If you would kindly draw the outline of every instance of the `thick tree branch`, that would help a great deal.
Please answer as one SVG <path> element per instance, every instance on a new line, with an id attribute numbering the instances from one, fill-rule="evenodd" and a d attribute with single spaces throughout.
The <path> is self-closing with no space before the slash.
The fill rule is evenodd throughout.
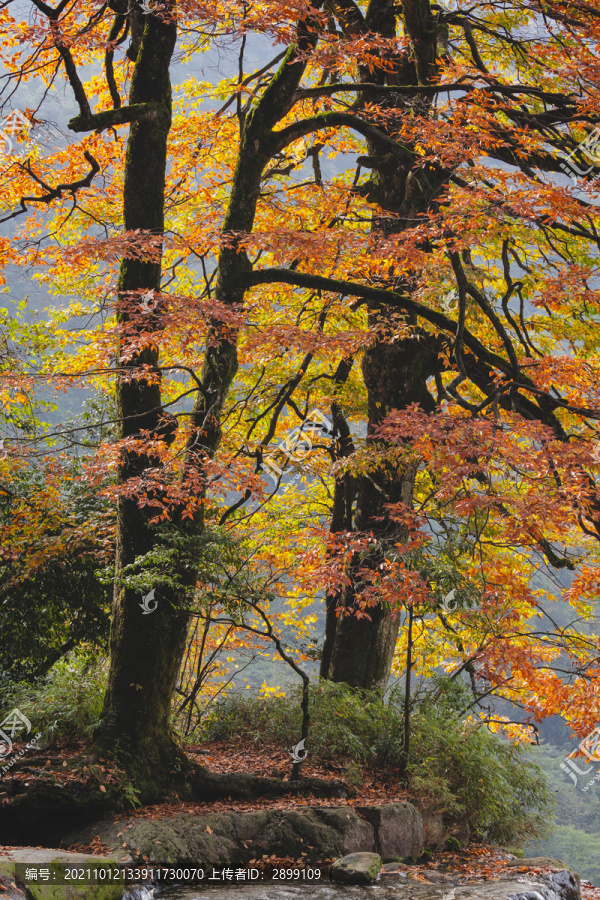
<path id="1" fill-rule="evenodd" d="M 415 62 L 418 79 L 420 84 L 428 84 L 435 70 L 436 28 L 430 6 L 429 0 L 403 0 L 402 7 L 406 31 L 410 39 Z"/>
<path id="2" fill-rule="evenodd" d="M 346 126 L 369 138 L 389 147 L 391 152 L 403 160 L 412 162 L 416 157 L 414 151 L 394 140 L 374 126 L 355 115 L 344 112 L 326 112 L 300 121 L 273 133 L 275 141 L 274 152 L 278 152 L 294 141 L 308 134 L 321 129 L 337 126 Z"/>
<path id="3" fill-rule="evenodd" d="M 89 186 L 93 178 L 100 170 L 100 166 L 93 156 L 87 150 L 83 153 L 91 168 L 87 175 L 77 181 L 69 183 L 61 183 L 53 188 L 48 185 L 32 171 L 29 160 L 20 167 L 26 170 L 35 182 L 45 189 L 47 193 L 41 196 L 22 198 L 26 202 L 40 202 L 47 203 L 54 199 L 60 198 L 64 192 L 74 193 L 80 188 Z"/>
<path id="4" fill-rule="evenodd" d="M 271 283 L 283 283 L 300 287 L 323 290 L 380 302 L 382 306 L 391 306 L 402 309 L 408 313 L 419 316 L 441 329 L 456 334 L 458 327 L 455 321 L 442 313 L 428 308 L 412 300 L 408 296 L 393 291 L 297 271 L 283 268 L 261 269 L 247 273 L 244 279 L 247 287 Z M 501 357 L 488 350 L 469 332 L 465 330 L 464 343 L 481 359 L 508 376 L 513 376 L 512 367 Z"/>
<path id="5" fill-rule="evenodd" d="M 114 67 L 113 63 L 114 53 L 114 47 L 123 40 L 127 32 L 127 18 L 123 15 L 116 15 L 108 37 L 108 45 L 105 54 L 105 70 L 106 78 L 114 108 L 117 109 L 121 107 L 122 103 L 114 75 Z M 119 35 L 124 27 L 125 31 L 119 40 Z"/>
<path id="6" fill-rule="evenodd" d="M 382 306 L 399 308 L 412 315 L 418 316 L 440 329 L 458 335 L 459 325 L 444 314 L 426 307 L 397 292 L 287 269 L 272 268 L 245 273 L 244 282 L 247 287 L 270 283 L 282 283 L 312 289 L 319 289 L 362 298 L 366 300 L 380 302 Z M 484 379 L 481 372 L 475 380 L 471 373 L 471 360 L 476 360 L 507 375 L 507 381 L 503 387 L 511 391 L 514 400 L 514 393 L 523 390 L 536 396 L 539 406 L 527 398 L 519 396 L 519 401 L 526 409 L 528 417 L 535 418 L 552 428 L 562 440 L 565 435 L 562 426 L 553 414 L 556 409 L 564 409 L 596 420 L 600 415 L 592 409 L 576 408 L 562 400 L 551 396 L 534 385 L 521 370 L 516 378 L 512 364 L 488 349 L 472 334 L 465 328 L 461 338 L 464 344 L 472 353 L 464 357 L 468 376 L 489 395 L 491 390 L 497 394 L 502 388 L 494 383 L 489 373 Z M 483 388 L 485 384 L 494 386 Z"/>
<path id="7" fill-rule="evenodd" d="M 416 93 L 428 96 L 440 93 L 473 90 L 473 86 L 468 85 L 458 82 L 454 83 L 430 85 L 380 85 L 370 82 L 355 83 L 349 82 L 340 82 L 332 84 L 300 89 L 296 92 L 295 99 L 300 100 L 312 97 L 327 96 L 342 92 L 361 92 L 369 90 L 377 91 L 378 93 L 405 94 L 410 95 Z"/>
<path id="8" fill-rule="evenodd" d="M 467 279 L 459 254 L 454 251 L 450 253 L 450 259 L 457 281 L 460 290 L 470 295 L 479 305 L 492 324 L 502 341 L 513 370 L 513 377 L 519 378 L 519 363 L 512 343 L 499 317 L 488 302 L 484 295 Z"/>
<path id="9" fill-rule="evenodd" d="M 353 0 L 327 0 L 325 6 L 337 19 L 345 37 L 353 37 L 365 33 L 367 29 L 363 13 Z"/>
<path id="10" fill-rule="evenodd" d="M 478 47 L 473 35 L 471 23 L 467 20 L 464 20 L 460 23 L 463 28 L 465 37 L 470 50 L 473 60 L 478 69 L 484 73 L 489 75 L 489 71 L 485 65 L 480 55 Z"/>
<path id="11" fill-rule="evenodd" d="M 61 0 L 57 7 L 54 9 L 41 0 L 32 0 L 35 6 L 48 17 L 51 21 L 57 21 L 60 15 L 67 5 L 70 0 Z"/>
<path id="12" fill-rule="evenodd" d="M 409 95 L 415 93 L 427 96 L 432 96 L 438 93 L 455 92 L 461 92 L 470 93 L 476 91 L 482 91 L 501 94 L 507 96 L 525 95 L 535 97 L 545 101 L 575 108 L 575 96 L 546 91 L 537 87 L 526 85 L 501 85 L 491 75 L 487 84 L 480 84 L 466 83 L 462 81 L 447 83 L 440 83 L 421 85 L 380 85 L 369 82 L 356 83 L 350 82 L 343 82 L 300 89 L 296 93 L 297 100 L 309 97 L 326 96 L 340 92 L 358 92 L 375 89 L 378 93 L 405 94 Z"/>
<path id="13" fill-rule="evenodd" d="M 69 129 L 75 132 L 96 131 L 101 131 L 114 126 L 144 119 L 151 119 L 160 115 L 161 105 L 155 102 L 133 104 L 94 114 L 90 113 L 86 116 L 81 115 L 70 120 L 68 124 Z"/>

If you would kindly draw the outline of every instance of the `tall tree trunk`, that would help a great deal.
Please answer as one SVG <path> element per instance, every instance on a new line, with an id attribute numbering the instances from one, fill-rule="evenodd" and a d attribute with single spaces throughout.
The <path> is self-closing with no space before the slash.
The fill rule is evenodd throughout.
<path id="1" fill-rule="evenodd" d="M 116 574 L 112 616 L 109 681 L 104 703 L 104 722 L 97 742 L 130 763 L 138 784 L 151 795 L 153 783 L 159 784 L 167 778 L 175 747 L 169 730 L 171 701 L 186 636 L 187 616 L 168 589 L 158 586 L 155 594 L 156 610 L 150 614 L 142 613 L 140 591 L 122 583 L 125 568 L 157 547 L 157 531 L 148 521 L 157 510 L 139 506 L 136 499 L 123 496 L 118 501 Z M 127 145 L 124 184 L 124 230 L 140 230 L 145 234 L 162 235 L 164 228 L 164 196 L 168 135 L 171 123 L 171 101 L 170 64 L 176 38 L 176 25 L 149 14 L 145 18 L 131 84 L 130 104 L 155 103 L 154 115 L 132 123 Z M 159 435 L 162 415 L 158 349 L 161 313 L 160 307 L 144 318 L 143 326 L 154 333 L 154 339 L 130 360 L 117 363 L 125 370 L 117 385 L 117 404 L 121 438 L 138 437 L 143 429 Z M 117 316 L 125 334 L 131 336 L 140 320 L 141 291 L 160 290 L 161 262 L 124 258 L 120 267 Z M 119 484 L 124 485 L 130 478 L 143 477 L 146 470 L 157 465 L 157 459 L 123 450 L 118 473 Z M 147 364 L 156 377 L 151 379 L 128 378 L 127 370 Z"/>
<path id="2" fill-rule="evenodd" d="M 111 662 L 104 712 L 105 720 L 98 742 L 130 756 L 129 768 L 147 798 L 167 780 L 177 751 L 169 729 L 171 701 L 185 647 L 189 619 L 184 598 L 167 585 L 155 587 L 156 610 L 145 616 L 140 608 L 141 594 L 119 581 L 126 566 L 158 547 L 159 536 L 148 520 L 153 515 L 140 508 L 134 498 L 119 501 L 115 600 L 110 648 Z M 169 64 L 175 41 L 175 27 L 148 15 L 138 53 L 129 103 L 155 102 L 159 105 L 154 121 L 133 124 L 128 143 L 125 179 L 125 227 L 162 235 L 167 138 L 171 119 L 171 96 Z M 240 148 L 223 228 L 224 232 L 250 232 L 253 226 L 263 170 L 275 150 L 276 140 L 272 129 L 289 110 L 290 100 L 307 65 L 302 53 L 314 46 L 315 36 L 300 23 L 298 46 L 292 46 L 261 97 L 246 117 L 240 117 Z M 237 369 L 236 335 L 229 330 L 224 338 L 222 321 L 214 319 L 206 346 L 204 367 L 185 458 L 184 475 L 192 469 L 202 472 L 205 456 L 215 453 L 221 438 L 221 411 Z M 121 379 L 117 395 L 123 437 L 136 436 L 143 428 L 167 439 L 162 419 L 159 381 Z M 140 299 L 139 291 L 160 290 L 161 265 L 124 259 L 119 281 L 120 321 L 126 324 Z M 221 249 L 214 299 L 235 309 L 244 298 L 243 276 L 252 268 L 246 254 L 231 246 Z M 156 459 L 126 453 L 118 473 L 121 483 L 158 464 Z M 158 373 L 158 351 L 151 345 L 132 359 L 128 366 L 150 365 Z M 197 573 L 189 569 L 176 573 L 184 587 L 194 588 Z M 193 521 L 179 527 L 197 535 L 203 531 L 202 509 Z M 160 308 L 153 313 L 158 344 L 160 328 Z"/>
<path id="3" fill-rule="evenodd" d="M 385 504 L 402 502 L 408 507 L 412 506 L 415 471 L 412 466 L 399 470 L 380 470 L 358 478 L 357 498 L 353 524 L 354 532 L 373 533 L 379 545 L 365 558 L 351 562 L 351 585 L 327 608 L 326 635 L 320 675 L 332 681 L 343 682 L 357 688 L 383 690 L 388 682 L 399 629 L 399 612 L 380 603 L 366 610 L 370 618 L 357 618 L 355 614 L 358 590 L 356 573 L 359 567 L 376 570 L 387 548 L 406 540 L 408 531 L 390 518 Z M 427 379 L 439 369 L 437 340 L 423 333 L 418 337 L 403 340 L 395 344 L 377 341 L 366 352 L 363 363 L 363 372 L 369 399 L 367 441 L 374 441 L 374 430 L 391 410 L 404 408 L 415 401 L 430 412 L 434 404 L 426 385 Z M 340 531 L 348 526 L 347 504 L 339 503 L 345 514 L 340 515 Z M 344 487 L 343 483 L 337 490 L 343 496 Z M 345 607 L 339 615 L 337 607 L 341 605 Z M 372 315 L 381 321 L 381 313 Z"/>
<path id="4" fill-rule="evenodd" d="M 355 559 L 350 566 L 351 584 L 328 603 L 325 638 L 320 675 L 328 680 L 344 682 L 358 688 L 383 690 L 389 679 L 399 628 L 399 611 L 381 603 L 367 610 L 369 618 L 356 618 L 357 598 L 356 570 L 359 562 Z M 376 428 L 391 411 L 416 403 L 429 412 L 435 407 L 426 381 L 440 370 L 440 341 L 422 330 L 403 340 L 389 340 L 394 330 L 389 311 L 373 304 L 369 308 L 370 326 L 388 330 L 389 337 L 377 338 L 364 354 L 362 368 L 368 399 L 367 442 L 374 442 Z M 377 140 L 369 139 L 368 146 L 373 175 L 365 191 L 367 198 L 393 215 L 373 217 L 372 233 L 388 236 L 414 226 L 418 216 L 428 210 L 445 177 L 446 172 L 429 170 L 427 174 L 398 163 Z M 378 548 L 359 564 L 375 570 L 385 555 L 385 549 L 407 540 L 407 530 L 393 522 L 386 508 L 387 504 L 401 502 L 410 507 L 413 502 L 415 469 L 409 466 L 400 470 L 376 471 L 358 479 L 356 503 L 353 519 L 353 531 L 374 534 L 378 541 Z M 422 24 L 420 57 L 398 56 L 395 73 L 379 77 L 382 84 L 414 85 L 430 75 L 435 56 L 435 31 L 428 0 L 409 0 L 404 16 L 411 15 Z M 395 12 L 388 0 L 371 0 L 364 24 L 365 31 L 376 31 L 385 38 L 396 34 Z M 423 110 L 422 100 L 404 95 L 395 99 L 372 88 L 362 99 L 398 109 L 397 119 L 410 112 L 411 103 Z M 339 512 L 334 508 L 331 531 L 347 529 L 349 517 L 347 509 L 343 525 L 338 528 Z M 410 291 L 410 283 L 392 283 L 393 290 Z M 348 490 L 341 478 L 335 492 L 341 496 Z M 391 120 L 386 127 L 390 133 L 395 129 Z M 362 72 L 364 81 L 375 79 Z"/>

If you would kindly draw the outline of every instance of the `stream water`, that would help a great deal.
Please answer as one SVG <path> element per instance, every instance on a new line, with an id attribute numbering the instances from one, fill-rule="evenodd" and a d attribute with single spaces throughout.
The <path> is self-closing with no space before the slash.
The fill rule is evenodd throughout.
<path id="1" fill-rule="evenodd" d="M 209 886 L 200 888 L 188 887 L 170 890 L 161 895 L 161 900 L 205 900 L 211 898 L 222 900 L 310 900 L 364 900 L 408 900 L 413 896 L 407 889 L 406 884 L 385 885 L 381 884 L 365 887 L 338 885 L 329 883 L 296 885 L 286 885 L 270 882 L 259 885 L 238 885 L 226 888 Z M 420 900 L 442 900 L 442 893 L 438 890 L 421 895 Z"/>
<path id="2" fill-rule="evenodd" d="M 124 900 L 310 900 L 390 900 L 563 900 L 568 895 L 563 886 L 549 878 L 531 875 L 501 879 L 493 881 L 460 881 L 456 878 L 433 875 L 429 882 L 416 881 L 408 877 L 396 874 L 380 878 L 374 886 L 352 886 L 333 884 L 329 881 L 318 883 L 290 884 L 268 881 L 256 884 L 206 885 L 174 887 L 153 893 L 145 888 L 136 887 L 130 896 L 126 894 Z"/>
<path id="3" fill-rule="evenodd" d="M 220 900 L 310 900 L 366 900 L 443 900 L 444 893 L 438 889 L 420 891 L 418 897 L 408 888 L 406 882 L 390 884 L 378 883 L 372 886 L 364 887 L 333 884 L 329 882 L 318 884 L 286 885 L 272 882 L 255 885 L 214 886 L 186 887 L 170 889 L 161 894 L 159 900 L 208 900 L 212 898 Z"/>

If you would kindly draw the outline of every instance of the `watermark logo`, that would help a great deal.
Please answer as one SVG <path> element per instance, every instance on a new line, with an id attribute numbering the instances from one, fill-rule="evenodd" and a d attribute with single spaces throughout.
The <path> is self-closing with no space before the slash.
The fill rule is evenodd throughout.
<path id="1" fill-rule="evenodd" d="M 302 739 L 295 747 L 291 748 L 290 755 L 294 763 L 299 763 L 305 760 L 309 752 L 305 748 L 305 740 L 307 739 Z"/>
<path id="2" fill-rule="evenodd" d="M 158 603 L 154 598 L 155 596 L 155 589 L 152 589 L 147 595 L 142 598 L 142 603 L 138 605 L 143 609 L 143 615 L 151 614 L 157 609 Z M 150 605 L 153 600 L 155 604 L 152 606 Z"/>
<path id="3" fill-rule="evenodd" d="M 13 745 L 13 740 L 22 733 L 27 734 L 31 733 L 32 725 L 30 721 L 18 708 L 14 708 L 5 718 L 0 724 L 0 757 L 5 757 L 12 751 Z M 27 744 L 22 750 L 21 750 L 5 765 L 0 768 L 0 775 L 4 775 L 28 750 L 36 747 L 41 736 L 41 732 L 38 732 Z"/>
<path id="4" fill-rule="evenodd" d="M 5 442 L 4 439 L 0 439 L 0 461 L 6 460 L 8 456 L 8 451 L 5 446 Z"/>
<path id="5" fill-rule="evenodd" d="M 458 605 L 458 600 L 455 599 L 456 590 L 452 589 L 444 598 L 442 602 L 442 606 L 445 611 L 450 612 L 454 611 Z"/>
<path id="6" fill-rule="evenodd" d="M 151 289 L 142 296 L 141 307 L 143 313 L 149 313 L 153 312 L 156 308 L 158 304 L 158 300 L 155 296 L 155 293 L 153 289 Z"/>
<path id="7" fill-rule="evenodd" d="M 17 135 L 26 136 L 28 147 L 32 144 L 36 146 L 36 142 L 30 140 L 30 134 L 32 127 L 32 123 L 18 108 L 0 120 L 0 155 L 25 156 L 26 150 L 16 151 L 13 140 Z"/>
<path id="8" fill-rule="evenodd" d="M 24 731 L 29 734 L 32 727 L 31 723 L 18 708 L 14 708 L 0 724 L 0 757 L 8 755 L 12 750 L 14 737 Z"/>
<path id="9" fill-rule="evenodd" d="M 454 887 L 448 892 L 443 894 L 442 896 L 442 900 L 454 900 L 458 888 Z"/>
<path id="10" fill-rule="evenodd" d="M 559 166 L 564 173 L 573 178 L 578 177 L 586 177 L 596 167 L 600 167 L 600 124 L 584 139 L 577 146 L 569 155 L 559 162 Z M 583 168 L 576 162 L 574 157 L 579 154 L 590 163 L 587 167 Z M 598 181 L 598 176 L 592 180 Z"/>
<path id="11" fill-rule="evenodd" d="M 156 10 L 158 6 L 158 2 L 151 3 L 151 0 L 140 0 L 140 5 L 143 11 L 143 15 L 153 14 Z"/>
<path id="12" fill-rule="evenodd" d="M 442 296 L 440 303 L 443 310 L 447 313 L 454 312 L 458 307 L 459 300 L 455 293 L 451 291 Z"/>
<path id="13" fill-rule="evenodd" d="M 287 436 L 271 453 L 268 457 L 264 459 L 262 465 L 267 475 L 277 484 L 278 479 L 283 475 L 283 471 L 274 460 L 274 454 L 281 450 L 293 462 L 301 462 L 307 458 L 312 449 L 313 445 L 310 434 L 314 437 L 331 436 L 333 432 L 333 423 L 316 408 L 315 408 L 301 426 L 292 430 Z"/>
<path id="14" fill-rule="evenodd" d="M 596 726 L 592 732 L 579 743 L 578 747 L 567 756 L 564 763 L 560 763 L 560 767 L 568 776 L 577 787 L 579 776 L 587 777 L 594 771 L 593 767 L 582 768 L 574 761 L 573 756 L 583 755 L 587 760 L 597 764 L 600 763 L 600 727 Z M 589 781 L 586 786 L 580 786 L 580 789 L 585 792 L 596 782 L 600 781 L 600 772 L 597 772 L 595 776 Z M 584 759 L 580 761 L 585 765 Z"/>
<path id="15" fill-rule="evenodd" d="M 596 462 L 600 463 L 600 441 L 598 441 L 594 446 L 591 453 L 592 459 Z"/>

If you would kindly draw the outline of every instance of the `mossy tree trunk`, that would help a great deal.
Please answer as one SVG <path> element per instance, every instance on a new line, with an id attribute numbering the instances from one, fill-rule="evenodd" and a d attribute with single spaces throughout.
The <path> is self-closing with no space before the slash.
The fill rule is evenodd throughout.
<path id="1" fill-rule="evenodd" d="M 135 499 L 119 500 L 116 581 L 110 649 L 111 659 L 100 744 L 117 748 L 147 796 L 152 796 L 151 784 L 163 785 L 178 754 L 170 732 L 171 701 L 185 647 L 189 619 L 184 598 L 171 588 L 158 586 L 155 591 L 156 612 L 142 614 L 140 593 L 121 582 L 124 568 L 155 549 L 160 538 L 148 521 L 152 514 L 139 507 Z M 150 16 L 143 33 L 132 83 L 130 104 L 155 103 L 158 109 L 153 120 L 134 123 L 129 137 L 125 176 L 125 228 L 163 234 L 166 146 L 171 114 L 169 63 L 175 40 L 175 29 Z M 252 230 L 263 170 L 279 146 L 273 127 L 285 116 L 307 63 L 302 54 L 314 44 L 314 36 L 301 23 L 298 29 L 298 46 L 292 46 L 258 102 L 240 121 L 240 146 L 223 231 L 242 233 Z M 192 430 L 187 446 L 184 471 L 202 471 L 206 455 L 213 455 L 221 440 L 221 411 L 237 370 L 236 333 L 223 337 L 222 321 L 214 319 L 206 345 L 201 391 L 195 404 Z M 142 428 L 161 436 L 160 378 L 152 381 L 121 379 L 117 399 L 123 437 L 137 436 Z M 160 288 L 161 264 L 126 260 L 122 262 L 119 285 L 121 323 L 128 323 L 128 308 L 140 307 L 140 292 Z M 251 267 L 246 254 L 233 245 L 220 251 L 214 300 L 235 309 L 244 299 L 243 277 Z M 156 459 L 126 453 L 118 472 L 121 483 L 156 465 Z M 150 346 L 127 363 L 131 366 L 150 365 L 159 376 L 158 350 Z M 188 570 L 176 574 L 183 585 L 194 589 L 196 572 Z M 184 529 L 200 534 L 204 527 L 202 510 Z M 153 313 L 158 344 L 160 337 L 160 306 Z"/>
<path id="2" fill-rule="evenodd" d="M 150 614 L 142 613 L 140 591 L 123 582 L 124 569 L 156 548 L 159 538 L 155 527 L 149 521 L 157 509 L 139 506 L 136 498 L 122 495 L 118 501 L 115 593 L 112 612 L 109 681 L 104 703 L 104 722 L 96 742 L 125 760 L 145 793 L 152 794 L 152 785 L 165 783 L 176 751 L 170 732 L 171 700 L 186 636 L 187 616 L 171 591 L 159 586 L 155 592 L 156 610 Z M 171 96 L 170 65 L 176 38 L 175 23 L 150 15 L 143 18 L 143 29 L 134 68 L 129 98 L 130 104 L 152 103 L 153 113 L 132 123 L 127 144 L 124 180 L 123 208 L 125 230 L 160 236 L 164 230 L 164 196 L 168 138 L 171 122 Z M 121 344 L 119 364 L 121 369 L 116 396 L 121 438 L 137 438 L 143 430 L 159 436 L 162 417 L 159 357 L 161 306 L 145 316 L 140 316 L 143 292 L 160 290 L 161 261 L 124 258 L 120 266 L 117 315 L 125 344 L 142 326 L 148 335 L 147 345 L 128 359 Z M 157 459 L 126 450 L 122 451 L 117 479 L 123 487 L 131 478 L 143 478 L 148 468 L 157 466 Z M 130 371 L 148 365 L 154 377 L 142 378 Z"/>
<path id="3" fill-rule="evenodd" d="M 337 482 L 331 531 L 352 530 L 375 535 L 377 546 L 365 557 L 353 559 L 350 568 L 350 585 L 328 602 L 325 640 L 320 675 L 328 680 L 345 682 L 357 688 L 383 690 L 389 679 L 400 623 L 400 610 L 381 603 L 366 609 L 369 618 L 355 616 L 359 598 L 357 569 L 376 571 L 387 551 L 408 538 L 407 529 L 392 520 L 386 505 L 401 502 L 411 508 L 413 501 L 415 469 L 411 466 L 399 469 L 378 470 L 356 479 L 340 478 Z M 364 353 L 362 368 L 368 399 L 367 442 L 376 443 L 375 430 L 390 412 L 417 403 L 428 412 L 435 406 L 426 381 L 440 371 L 440 340 L 421 330 L 402 340 L 391 340 L 396 329 L 394 311 L 372 302 L 369 308 L 369 323 L 382 335 Z M 367 143 L 373 174 L 363 192 L 391 216 L 374 216 L 372 233 L 388 236 L 414 226 L 419 216 L 428 210 L 448 173 L 441 170 L 420 171 L 390 155 L 386 144 L 369 135 Z M 426 83 L 435 71 L 436 29 L 428 0 L 408 0 L 403 5 L 406 31 L 411 39 L 411 51 L 397 56 L 395 71 L 370 77 L 362 72 L 364 81 L 406 86 Z M 364 21 L 356 13 L 352 20 L 353 31 L 376 32 L 387 39 L 396 35 L 398 9 L 386 0 L 371 0 Z M 422 115 L 425 105 L 418 95 L 380 93 L 371 88 L 361 100 L 397 109 L 397 121 L 416 107 Z M 411 284 L 396 280 L 389 285 L 394 291 L 410 292 Z M 386 125 L 390 137 L 397 130 L 391 118 Z M 354 498 L 348 496 L 351 484 L 355 485 Z"/>

